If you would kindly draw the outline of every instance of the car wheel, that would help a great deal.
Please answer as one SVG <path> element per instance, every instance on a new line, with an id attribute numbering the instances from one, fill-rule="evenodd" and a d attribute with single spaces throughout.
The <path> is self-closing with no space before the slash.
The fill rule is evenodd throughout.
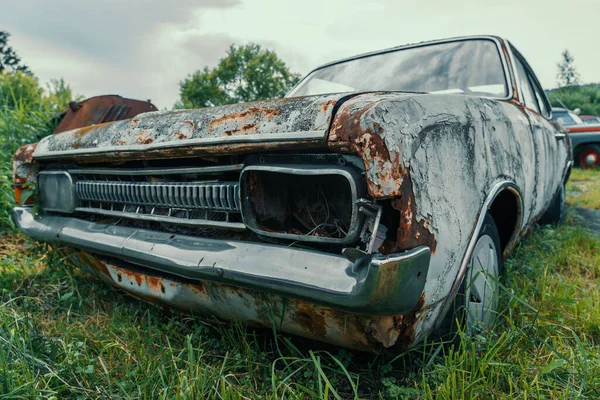
<path id="1" fill-rule="evenodd" d="M 456 337 L 456 333 L 461 329 L 472 336 L 480 332 L 484 332 L 490 329 L 494 322 L 498 306 L 500 288 L 498 282 L 501 270 L 501 251 L 499 233 L 493 218 L 487 213 L 470 259 L 464 279 L 451 308 L 438 330 L 438 336 L 443 337 Z"/>
<path id="2" fill-rule="evenodd" d="M 565 189 L 564 185 L 561 185 L 558 192 L 553 199 L 549 207 L 539 220 L 539 224 L 544 225 L 557 225 L 563 222 L 565 213 Z"/>
<path id="3" fill-rule="evenodd" d="M 577 162 L 579 166 L 583 169 L 589 169 L 598 168 L 600 165 L 600 145 L 585 145 L 578 153 Z"/>

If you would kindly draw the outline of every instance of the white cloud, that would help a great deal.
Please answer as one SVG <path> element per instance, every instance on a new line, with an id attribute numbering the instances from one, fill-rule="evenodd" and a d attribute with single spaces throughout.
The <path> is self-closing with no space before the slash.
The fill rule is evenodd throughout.
<path id="1" fill-rule="evenodd" d="M 104 93 L 116 93 L 142 99 L 150 98 L 160 107 L 171 107 L 178 97 L 179 82 L 195 70 L 216 64 L 231 43 L 241 44 L 255 42 L 271 48 L 297 72 L 304 73 L 325 62 L 360 53 L 425 40 L 473 34 L 495 34 L 509 38 L 526 57 L 545 87 L 555 87 L 556 64 L 563 49 L 568 48 L 576 57 L 576 66 L 585 82 L 600 81 L 600 56 L 593 31 L 600 13 L 600 2 L 592 0 L 573 0 L 567 5 L 563 2 L 552 4 L 546 0 L 504 0 L 500 2 L 428 0 L 414 1 L 376 0 L 306 0 L 302 2 L 281 0 L 181 0 L 173 2 L 108 0 L 100 2 L 27 0 L 20 2 L 0 0 L 0 23 L 13 34 L 12 44 L 42 81 L 62 76 L 79 92 L 89 96 Z"/>

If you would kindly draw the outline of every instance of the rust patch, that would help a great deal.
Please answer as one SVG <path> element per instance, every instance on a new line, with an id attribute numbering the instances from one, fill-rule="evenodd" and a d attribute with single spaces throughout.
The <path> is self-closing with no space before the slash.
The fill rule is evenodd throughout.
<path id="1" fill-rule="evenodd" d="M 177 131 L 173 132 L 173 135 L 180 140 L 187 139 L 191 137 L 194 131 L 194 123 L 190 120 L 184 120 L 183 123 L 183 127 L 179 126 Z"/>
<path id="2" fill-rule="evenodd" d="M 112 122 L 105 122 L 107 123 L 103 123 L 86 126 L 78 128 L 73 131 L 73 134 L 77 137 L 82 137 L 89 133 L 91 131 L 103 126 L 109 125 Z"/>
<path id="3" fill-rule="evenodd" d="M 179 131 L 177 131 L 172 134 L 180 140 L 188 138 L 187 137 L 186 135 Z"/>
<path id="4" fill-rule="evenodd" d="M 333 107 L 337 104 L 337 100 L 335 99 L 333 99 L 321 104 L 320 105 L 320 109 L 323 114 L 327 113 L 329 109 L 329 108 Z"/>
<path id="5" fill-rule="evenodd" d="M 212 121 L 209 125 L 209 130 L 217 129 L 220 125 L 235 124 L 242 125 L 248 119 L 260 119 L 267 120 L 271 119 L 280 114 L 280 110 L 274 108 L 266 107 L 264 108 L 252 107 L 240 112 L 225 115 Z"/>
<path id="6" fill-rule="evenodd" d="M 303 303 L 298 306 L 296 318 L 296 322 L 307 331 L 313 333 L 322 338 L 326 336 L 327 330 L 327 323 L 324 316 L 309 303 Z"/>
<path id="7" fill-rule="evenodd" d="M 396 350 L 400 351 L 408 349 L 415 342 L 415 326 L 422 317 L 423 313 L 421 313 L 425 300 L 424 294 L 422 294 L 416 306 L 408 313 L 404 315 L 392 316 L 376 316 L 370 317 L 365 324 L 366 328 L 377 341 L 381 343 L 384 347 L 389 348 L 393 347 Z"/>
<path id="8" fill-rule="evenodd" d="M 229 130 L 224 132 L 223 135 L 228 136 L 236 135 L 239 134 L 246 135 L 255 133 L 257 130 L 257 124 L 253 123 L 251 124 L 246 124 L 240 128 L 239 129 Z"/>
<path id="9" fill-rule="evenodd" d="M 369 194 L 374 198 L 388 198 L 400 195 L 404 172 L 402 163 L 398 153 L 391 155 L 381 135 L 383 129 L 379 124 L 375 123 L 363 130 L 361 126 L 362 117 L 378 103 L 372 102 L 359 110 L 351 113 L 347 107 L 337 113 L 329 137 L 328 146 L 335 152 L 359 154 L 365 162 L 365 168 L 368 178 L 368 186 Z"/>
<path id="10" fill-rule="evenodd" d="M 155 140 L 152 138 L 146 137 L 148 136 L 148 132 L 147 131 L 143 131 L 139 133 L 137 139 L 136 138 L 136 143 L 141 144 L 149 144 L 153 142 Z"/>
<path id="11" fill-rule="evenodd" d="M 37 142 L 33 144 L 29 144 L 19 147 L 15 153 L 12 160 L 13 174 L 13 183 L 17 186 L 21 186 L 25 183 L 35 181 L 37 172 L 37 166 L 33 159 L 33 154 L 37 146 Z"/>
<path id="12" fill-rule="evenodd" d="M 427 245 L 435 254 L 436 244 L 436 239 L 429 229 L 429 220 L 417 221 L 417 213 L 409 167 L 405 167 L 398 151 L 391 153 L 382 137 L 383 130 L 382 126 L 376 122 L 372 122 L 367 128 L 361 129 L 361 123 L 363 116 L 379 103 L 375 101 L 362 106 L 357 111 L 352 111 L 347 107 L 337 113 L 330 133 L 328 142 L 329 148 L 335 152 L 352 153 L 359 155 L 363 160 L 366 172 L 367 183 L 370 196 L 375 199 L 383 199 L 392 198 L 392 207 L 399 212 L 399 221 L 395 240 L 386 240 L 381 247 L 382 253 L 388 254 L 414 248 L 420 245 Z"/>
<path id="13" fill-rule="evenodd" d="M 151 111 L 157 111 L 156 107 L 148 101 L 143 101 L 125 98 L 115 95 L 106 95 L 93 97 L 79 102 L 71 102 L 64 112 L 60 117 L 60 121 L 53 133 L 57 133 L 72 130 L 78 128 L 91 126 L 98 127 L 109 122 L 131 118 L 141 113 Z M 87 131 L 78 131 L 75 135 L 85 136 Z"/>
<path id="14" fill-rule="evenodd" d="M 263 292 L 210 282 L 184 282 L 175 277 L 164 277 L 155 275 L 150 271 L 139 272 L 105 262 L 94 254 L 63 246 L 60 252 L 70 257 L 78 266 L 93 270 L 106 281 L 127 292 L 134 297 L 164 307 L 171 307 L 199 316 L 215 316 L 224 320 L 246 318 L 241 320 L 253 326 L 259 325 L 271 329 L 275 321 L 279 329 L 302 336 L 363 351 L 378 352 L 382 345 L 408 347 L 414 341 L 414 331 L 412 326 L 420 318 L 418 314 L 424 303 L 423 295 L 414 310 L 404 316 L 378 316 L 358 315 L 321 306 L 298 299 L 287 298 Z M 172 293 L 177 293 L 176 298 L 172 297 Z"/>

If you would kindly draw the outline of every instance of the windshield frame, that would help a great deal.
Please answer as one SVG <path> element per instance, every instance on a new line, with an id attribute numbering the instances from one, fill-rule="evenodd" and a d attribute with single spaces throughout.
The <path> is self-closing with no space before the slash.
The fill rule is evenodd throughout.
<path id="1" fill-rule="evenodd" d="M 495 36 L 481 35 L 479 36 L 469 36 L 429 41 L 399 46 L 387 49 L 362 54 L 327 63 L 314 69 L 304 76 L 284 97 L 294 97 L 294 92 L 315 72 L 329 67 L 347 62 L 378 55 L 391 53 L 404 50 L 423 47 L 440 44 L 469 41 L 476 40 L 476 41 L 487 40 L 495 43 L 501 63 L 506 85 L 506 96 L 482 95 L 476 95 L 480 97 L 502 100 L 512 100 L 514 97 L 514 87 L 513 76 L 507 62 L 503 39 Z M 355 91 L 347 93 L 361 93 L 366 91 Z M 428 93 L 426 92 L 410 92 L 413 93 Z M 396 91 L 386 91 L 390 93 Z M 469 95 L 467 94 L 458 94 L 461 95 Z"/>

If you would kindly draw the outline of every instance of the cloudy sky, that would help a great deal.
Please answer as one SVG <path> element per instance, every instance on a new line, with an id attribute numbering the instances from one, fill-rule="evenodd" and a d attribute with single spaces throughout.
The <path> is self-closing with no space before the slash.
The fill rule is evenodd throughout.
<path id="1" fill-rule="evenodd" d="M 143 0 L 0 0 L 0 30 L 7 30 L 12 34 L 11 43 L 43 84 L 51 78 L 63 77 L 76 92 L 87 97 L 100 94 L 120 94 L 127 97 L 152 100 L 159 108 L 171 108 L 178 98 L 180 81 L 198 69 L 214 66 L 232 43 L 239 44 L 255 42 L 274 50 L 294 71 L 303 74 L 325 62 L 360 53 L 418 41 L 473 34 L 493 34 L 507 37 L 526 56 L 545 88 L 556 87 L 556 64 L 563 49 L 568 48 L 575 57 L 575 63 L 584 82 L 600 82 L 600 47 L 596 30 L 600 20 L 600 0 L 575 0 L 567 1 L 545 0 L 423 0 L 417 1 L 399 0 Z"/>

